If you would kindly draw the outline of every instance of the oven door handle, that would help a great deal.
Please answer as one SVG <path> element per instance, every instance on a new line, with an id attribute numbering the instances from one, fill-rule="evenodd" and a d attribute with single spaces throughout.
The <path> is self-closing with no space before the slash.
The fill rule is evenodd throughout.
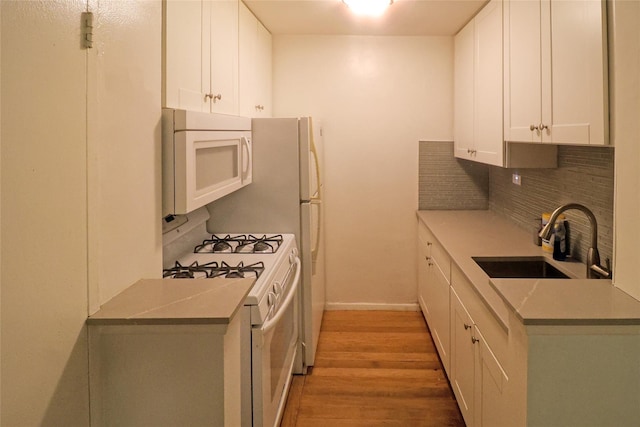
<path id="1" fill-rule="evenodd" d="M 289 290 L 288 294 L 282 304 L 277 311 L 274 317 L 270 319 L 264 323 L 261 329 L 262 333 L 266 333 L 276 326 L 286 311 L 288 307 L 292 302 L 299 287 L 300 278 L 301 274 L 301 264 L 300 259 L 296 256 L 294 264 L 296 268 L 295 276 L 292 284 Z"/>

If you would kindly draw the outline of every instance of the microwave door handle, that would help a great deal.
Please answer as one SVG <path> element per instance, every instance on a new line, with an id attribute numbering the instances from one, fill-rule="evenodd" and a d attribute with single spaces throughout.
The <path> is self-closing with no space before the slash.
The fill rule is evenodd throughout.
<path id="1" fill-rule="evenodd" d="M 298 289 L 300 280 L 301 272 L 301 265 L 300 260 L 297 256 L 294 264 L 296 267 L 296 271 L 294 279 L 287 296 L 280 307 L 276 312 L 275 316 L 263 324 L 261 331 L 264 334 L 268 332 L 276 326 L 286 311 L 288 307 L 292 302 Z"/>
<path id="2" fill-rule="evenodd" d="M 251 166 L 251 154 L 249 142 L 247 138 L 243 136 L 239 139 L 242 147 L 243 152 L 242 157 L 242 178 L 244 181 L 247 177 Z"/>

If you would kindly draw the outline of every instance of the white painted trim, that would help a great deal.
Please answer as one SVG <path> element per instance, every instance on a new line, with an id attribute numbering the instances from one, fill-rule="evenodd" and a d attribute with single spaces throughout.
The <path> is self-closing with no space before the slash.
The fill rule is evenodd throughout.
<path id="1" fill-rule="evenodd" d="M 326 311 L 353 310 L 364 310 L 397 311 L 419 311 L 419 307 L 417 303 L 399 304 L 375 303 L 328 303 L 324 306 Z"/>

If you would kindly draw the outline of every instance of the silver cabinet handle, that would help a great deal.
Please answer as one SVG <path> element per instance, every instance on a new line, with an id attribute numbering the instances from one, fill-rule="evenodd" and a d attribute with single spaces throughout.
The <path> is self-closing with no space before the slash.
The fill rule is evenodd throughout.
<path id="1" fill-rule="evenodd" d="M 205 94 L 205 101 L 209 98 L 211 98 L 212 99 L 214 103 L 218 100 L 220 100 L 222 99 L 222 95 L 220 94 L 215 95 L 211 93 L 207 93 L 209 94 Z"/>

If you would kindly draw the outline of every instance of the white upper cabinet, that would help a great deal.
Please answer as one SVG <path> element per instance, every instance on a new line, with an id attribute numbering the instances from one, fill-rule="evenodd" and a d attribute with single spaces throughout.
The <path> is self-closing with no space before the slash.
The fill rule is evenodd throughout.
<path id="1" fill-rule="evenodd" d="M 209 94 L 211 112 L 230 114 L 238 114 L 238 24 L 239 0 L 214 0 L 204 3 L 209 3 L 211 8 L 210 20 L 211 36 L 211 46 Z"/>
<path id="2" fill-rule="evenodd" d="M 164 95 L 163 106 L 194 111 L 212 112 L 230 114 L 238 114 L 238 0 L 214 0 L 192 1 L 165 0 L 164 26 L 163 30 L 164 44 Z"/>
<path id="3" fill-rule="evenodd" d="M 461 158 L 504 167 L 503 132 L 502 51 L 502 0 L 492 0 L 455 37 L 454 78 L 454 136 L 455 156 Z"/>
<path id="4" fill-rule="evenodd" d="M 204 40 L 203 31 L 202 2 L 182 2 L 174 0 L 165 0 L 163 37 L 164 49 L 163 68 L 164 92 L 163 106 L 204 112 L 205 106 L 204 94 L 209 92 L 204 83 L 204 74 L 203 57 L 204 53 L 209 51 L 209 40 Z"/>
<path id="5" fill-rule="evenodd" d="M 474 145 L 474 52 L 474 35 L 475 21 L 471 20 L 455 37 L 454 42 L 454 147 L 456 157 L 465 158 L 470 158 L 472 149 Z"/>
<path id="6" fill-rule="evenodd" d="M 475 151 L 476 160 L 481 162 L 499 166 L 503 166 L 503 96 L 502 88 L 503 84 L 502 49 L 503 32 L 502 23 L 502 0 L 492 0 L 475 18 L 475 43 L 474 70 L 476 83 L 474 87 L 474 127 Z"/>
<path id="7" fill-rule="evenodd" d="M 271 102 L 272 96 L 271 92 L 272 62 L 272 37 L 268 30 L 260 23 L 248 8 L 241 1 L 240 6 L 239 27 L 239 66 L 240 114 L 249 117 L 271 117 Z"/>
<path id="8" fill-rule="evenodd" d="M 527 142 L 543 142 L 559 144 L 608 144 L 608 99 L 605 2 L 598 0 L 565 1 L 549 0 L 504 1 L 505 50 L 504 54 L 505 88 L 504 132 L 506 141 Z"/>

